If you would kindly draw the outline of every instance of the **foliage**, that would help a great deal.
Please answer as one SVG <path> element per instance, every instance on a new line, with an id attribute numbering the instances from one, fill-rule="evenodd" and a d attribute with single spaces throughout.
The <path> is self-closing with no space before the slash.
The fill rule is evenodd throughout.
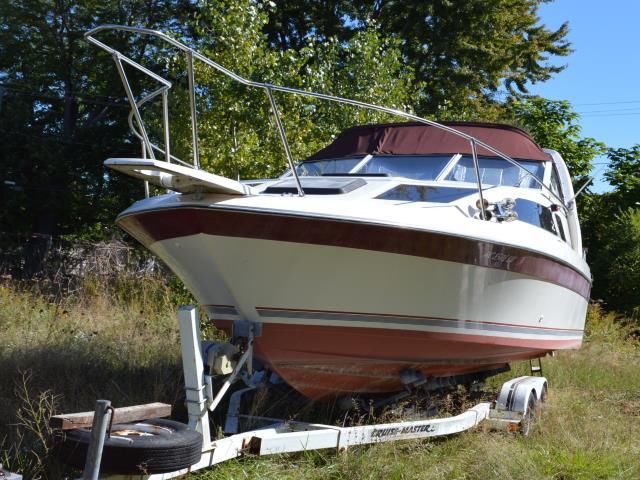
<path id="1" fill-rule="evenodd" d="M 209 4 L 199 13 L 195 31 L 200 40 L 198 46 L 203 53 L 238 73 L 253 80 L 352 98 L 410 110 L 411 96 L 410 77 L 411 69 L 403 65 L 397 41 L 383 37 L 375 27 L 361 31 L 344 43 L 333 37 L 322 40 L 309 38 L 300 48 L 278 51 L 270 48 L 261 30 L 267 22 L 267 13 L 251 0 L 227 3 L 221 10 L 219 3 Z M 219 173 L 246 178 L 278 175 L 285 169 L 286 159 L 271 113 L 271 108 L 265 91 L 261 89 L 247 89 L 209 69 L 200 69 L 197 76 L 206 93 L 206 101 L 199 101 L 203 163 Z M 324 146 L 339 131 L 354 124 L 381 121 L 389 117 L 366 111 L 339 107 L 333 103 L 275 92 L 275 96 L 295 158 L 304 157 Z"/>
<path id="2" fill-rule="evenodd" d="M 91 27 L 105 23 L 136 25 L 165 30 L 195 46 L 220 63 L 250 79 L 309 89 L 445 118 L 497 118 L 502 110 L 496 93 L 504 80 L 523 91 L 525 82 L 542 81 L 561 68 L 548 65 L 545 55 L 567 55 L 566 25 L 554 33 L 539 25 L 536 16 L 539 0 L 482 1 L 426 4 L 399 2 L 338 2 L 218 0 L 213 1 L 163 0 L 152 2 L 22 0 L 0 5 L 0 74 L 3 89 L 0 125 L 3 137 L 0 149 L 7 182 L 0 185 L 2 222 L 18 234 L 52 234 L 111 235 L 113 216 L 142 193 L 140 182 L 104 171 L 101 161 L 108 156 L 138 156 L 139 145 L 128 132 L 125 119 L 128 109 L 116 70 L 107 54 L 83 42 L 83 34 Z M 245 178 L 277 175 L 286 165 L 265 92 L 239 86 L 199 64 L 196 73 L 199 88 L 200 141 L 203 163 L 218 173 Z M 338 131 L 353 124 L 389 120 L 389 116 L 281 94 L 275 94 L 295 156 L 300 158 L 326 144 Z M 171 99 L 172 151 L 187 161 L 191 155 L 185 58 L 141 37 L 127 40 L 125 35 L 112 35 L 107 42 L 171 79 L 175 88 Z M 160 139 L 158 106 L 145 107 L 153 139 Z M 128 69 L 138 95 L 151 87 Z M 37 259 L 47 246 L 35 244 L 31 257 Z"/>
<path id="3" fill-rule="evenodd" d="M 137 278 L 134 285 L 130 274 L 110 283 L 110 288 L 103 288 L 94 277 L 74 295 L 55 302 L 39 292 L 48 290 L 46 285 L 26 287 L 11 281 L 0 282 L 0 329 L 2 336 L 0 351 L 0 460 L 8 469 L 25 473 L 25 479 L 44 479 L 57 480 L 68 477 L 58 470 L 51 457 L 51 440 L 48 422 L 51 413 L 93 411 L 97 397 L 109 399 L 117 407 L 160 401 L 175 405 L 174 411 L 179 416 L 183 410 L 179 344 L 172 293 L 163 280 L 153 276 Z M 20 372 L 28 372 L 26 377 Z"/>
<path id="4" fill-rule="evenodd" d="M 283 50 L 302 47 L 310 38 L 328 39 L 335 36 L 341 42 L 347 41 L 358 32 L 376 26 L 387 37 L 399 40 L 404 62 L 414 67 L 413 81 L 420 91 L 415 106 L 418 114 L 461 119 L 470 119 L 487 116 L 487 107 L 497 104 L 504 84 L 507 88 L 507 95 L 515 96 L 526 91 L 526 84 L 545 81 L 565 67 L 548 63 L 549 56 L 567 56 L 571 51 L 567 38 L 568 24 L 564 24 L 554 32 L 539 24 L 537 9 L 543 0 L 490 0 L 417 2 L 408 0 L 370 2 L 362 0 L 317 2 L 306 0 L 288 0 L 283 2 L 272 2 L 268 23 L 264 29 L 272 45 Z"/>
<path id="5" fill-rule="evenodd" d="M 572 108 L 569 102 L 563 100 L 559 101 L 536 97 L 530 97 L 524 100 L 514 102 L 509 106 L 513 116 L 529 132 L 539 145 L 558 151 L 565 161 L 573 178 L 580 180 L 589 174 L 593 158 L 605 152 L 605 147 L 603 143 L 589 137 L 581 138 L 581 128 L 578 122 L 579 116 Z"/>
<path id="6" fill-rule="evenodd" d="M 613 221 L 605 226 L 602 226 L 599 232 L 597 256 L 593 259 L 593 269 L 595 278 L 594 287 L 595 293 L 602 297 L 609 308 L 627 312 L 631 315 L 635 311 L 636 318 L 640 319 L 640 208 L 629 208 L 613 216 Z"/>
<path id="7" fill-rule="evenodd" d="M 50 417 L 56 413 L 56 408 L 59 398 L 48 389 L 36 394 L 32 391 L 30 383 L 31 379 L 31 372 L 21 372 L 21 378 L 16 382 L 15 393 L 18 408 L 15 414 L 16 422 L 14 426 L 16 431 L 12 442 L 0 439 L 0 463 L 11 466 L 12 470 L 18 471 L 26 478 L 49 478 L 62 477 L 60 467 L 53 457 L 53 432 L 49 424 Z"/>
<path id="8" fill-rule="evenodd" d="M 101 161 L 110 156 L 138 156 L 140 145 L 127 131 L 128 108 L 117 72 L 108 55 L 83 41 L 83 33 L 97 24 L 112 23 L 145 26 L 171 32 L 227 67 L 251 79 L 318 90 L 411 110 L 414 89 L 410 86 L 412 71 L 401 56 L 399 41 L 385 35 L 375 27 L 364 29 L 345 42 L 337 38 L 309 39 L 303 46 L 282 51 L 270 47 L 262 31 L 268 20 L 266 8 L 274 8 L 262 2 L 221 0 L 195 3 L 184 0 L 164 0 L 157 2 L 49 2 L 42 0 L 23 0 L 0 5 L 0 69 L 3 89 L 0 127 L 3 134 L 0 150 L 7 182 L 0 184 L 2 231 L 11 226 L 12 236 L 3 235 L 3 241 L 16 243 L 23 234 L 79 234 L 92 237 L 111 235 L 114 215 L 142 195 L 142 183 L 104 170 Z M 204 165 L 227 176 L 255 177 L 272 176 L 282 172 L 286 164 L 265 92 L 236 85 L 200 64 L 197 69 L 201 148 Z M 171 99 L 172 152 L 188 161 L 192 151 L 184 57 L 144 38 L 102 34 L 101 39 L 171 80 L 175 86 Z M 380 115 L 339 109 L 306 99 L 276 94 L 295 157 L 304 156 L 328 142 L 337 131 L 356 122 L 369 122 L 388 118 Z M 157 105 L 144 108 L 152 139 L 162 145 Z M 149 91 L 151 84 L 127 68 L 136 95 Z M 39 258 L 47 245 L 35 245 L 29 258 Z"/>
<path id="9" fill-rule="evenodd" d="M 612 314 L 605 314 L 597 307 L 590 308 L 585 346 L 580 350 L 561 352 L 544 362 L 544 373 L 550 381 L 550 401 L 530 438 L 477 430 L 441 439 L 385 443 L 354 448 L 340 454 L 330 450 L 256 458 L 246 457 L 191 475 L 198 479 L 251 478 L 372 478 L 491 478 L 497 475 L 506 478 L 638 478 L 640 391 L 640 347 L 631 330 Z M 108 398 L 115 407 L 158 401 L 173 403 L 176 415 L 184 414 L 179 371 L 179 346 L 174 306 L 168 302 L 159 305 L 155 299 L 166 296 L 166 286 L 150 277 L 139 284 L 148 290 L 159 289 L 159 294 L 119 295 L 101 292 L 54 306 L 47 298 L 9 283 L 0 284 L 0 328 L 3 333 L 0 355 L 0 461 L 11 470 L 36 474 L 24 477 L 56 480 L 66 477 L 49 456 L 48 418 L 51 413 L 93 410 L 96 398 Z M 496 388 L 502 380 L 529 373 L 527 361 L 513 364 L 513 371 L 493 380 L 488 388 Z M 19 371 L 31 371 L 26 379 Z"/>
<path id="10" fill-rule="evenodd" d="M 611 148 L 606 151 L 610 161 L 605 177 L 615 189 L 607 193 L 586 195 L 582 202 L 584 239 L 589 248 L 588 258 L 594 275 L 593 297 L 602 300 L 608 308 L 630 312 L 636 311 L 636 319 L 640 308 L 640 296 L 638 292 L 638 273 L 640 258 L 640 240 L 638 222 L 638 201 L 640 197 L 640 145 L 629 148 Z"/>
<path id="11" fill-rule="evenodd" d="M 3 233 L 30 233 L 48 234 L 75 233 L 99 221 L 111 226 L 113 212 L 121 209 L 143 192 L 139 182 L 105 173 L 101 162 L 108 156 L 131 156 L 140 152 L 137 144 L 131 144 L 126 123 L 127 110 L 117 73 L 108 55 L 103 54 L 83 40 L 83 34 L 91 27 L 104 23 L 139 24 L 159 28 L 176 28 L 189 14 L 191 3 L 186 0 L 162 0 L 153 2 L 89 1 L 70 1 L 19 0 L 0 3 L 0 78 L 3 93 L 0 114 L 0 154 L 5 182 L 0 185 L 0 211 Z"/>
<path id="12" fill-rule="evenodd" d="M 609 166 L 604 175 L 607 180 L 615 189 L 615 194 L 618 201 L 619 207 L 623 208 L 635 206 L 640 199 L 640 144 L 637 144 L 630 148 L 612 148 L 608 149 L 607 154 L 609 161 Z"/>

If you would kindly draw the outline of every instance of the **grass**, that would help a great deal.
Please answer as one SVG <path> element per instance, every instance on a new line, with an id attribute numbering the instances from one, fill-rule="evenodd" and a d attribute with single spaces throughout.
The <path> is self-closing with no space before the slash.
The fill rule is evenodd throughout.
<path id="1" fill-rule="evenodd" d="M 640 347 L 632 327 L 595 307 L 590 310 L 585 344 L 581 350 L 564 352 L 543 361 L 544 373 L 550 382 L 550 397 L 542 418 L 529 438 L 478 430 L 443 439 L 398 442 L 357 447 L 339 455 L 330 450 L 232 461 L 191 477 L 200 480 L 248 478 L 307 479 L 488 479 L 492 478 L 575 479 L 640 479 Z M 30 478 L 60 479 L 64 473 L 49 454 L 50 436 L 46 421 L 53 412 L 93 410 L 96 398 L 109 398 L 116 407 L 159 400 L 181 405 L 181 372 L 174 295 L 161 278 L 123 278 L 112 284 L 90 279 L 77 294 L 61 303 L 49 301 L 46 295 L 8 283 L 0 285 L 0 462 Z M 528 363 L 523 363 L 492 381 L 494 388 L 509 377 L 528 373 Z"/>
<path id="2" fill-rule="evenodd" d="M 160 278 L 147 278 L 143 281 L 121 278 L 115 284 L 88 279 L 76 296 L 68 297 L 64 303 L 52 303 L 46 295 L 11 284 L 0 284 L 0 427 L 0 462 L 25 474 L 25 478 L 62 478 L 57 465 L 50 458 L 48 437 L 45 418 L 55 413 L 93 410 L 97 398 L 110 399 L 115 407 L 158 401 L 178 404 L 182 394 L 178 331 L 170 291 Z"/>

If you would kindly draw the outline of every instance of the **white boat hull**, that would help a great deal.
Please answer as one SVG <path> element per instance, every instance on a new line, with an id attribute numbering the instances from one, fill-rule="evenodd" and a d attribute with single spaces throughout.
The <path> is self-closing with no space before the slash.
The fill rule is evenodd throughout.
<path id="1" fill-rule="evenodd" d="M 381 392 L 401 389 L 400 373 L 410 368 L 432 376 L 446 376 L 497 368 L 513 360 L 538 357 L 557 349 L 580 347 L 588 298 L 579 275 L 560 263 L 536 254 L 526 259 L 519 249 L 502 250 L 507 247 L 484 241 L 475 243 L 445 235 L 424 237 L 428 232 L 412 231 L 417 246 L 422 240 L 474 244 L 477 252 L 471 255 L 455 253 L 446 261 L 447 245 L 434 245 L 425 250 L 414 246 L 388 244 L 383 236 L 401 231 L 354 224 L 335 226 L 335 219 L 325 219 L 329 235 L 324 235 L 323 221 L 302 219 L 284 215 L 263 214 L 262 223 L 256 221 L 256 212 L 233 211 L 233 222 L 220 222 L 221 208 L 170 209 L 153 212 L 153 218 L 145 220 L 146 211 L 124 216 L 119 223 L 157 254 L 181 278 L 218 325 L 230 332 L 234 321 L 248 320 L 262 324 L 262 334 L 255 341 L 255 353 L 294 387 L 311 397 L 357 392 Z M 273 226 L 287 236 L 297 229 L 300 236 L 296 241 L 278 239 Z M 362 230 L 368 234 L 357 240 L 346 234 Z M 395 253 L 405 247 L 417 254 Z M 540 267 L 530 258 L 538 258 L 545 268 Z M 288 224 L 289 229 L 281 229 L 277 222 Z M 243 223 L 244 214 L 252 217 Z"/>

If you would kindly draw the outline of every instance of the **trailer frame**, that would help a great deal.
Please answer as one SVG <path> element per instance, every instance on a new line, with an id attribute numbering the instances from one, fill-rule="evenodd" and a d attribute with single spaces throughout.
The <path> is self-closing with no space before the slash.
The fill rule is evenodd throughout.
<path id="1" fill-rule="evenodd" d="M 241 379 L 248 386 L 234 393 L 230 401 L 225 430 L 233 432 L 238 430 L 239 404 L 241 395 L 253 389 L 263 380 L 262 373 L 252 371 L 252 362 L 254 335 L 260 332 L 260 326 L 246 321 L 239 327 L 246 335 L 244 350 L 235 366 L 215 395 L 213 391 L 214 377 L 205 372 L 204 351 L 212 342 L 202 342 L 198 309 L 193 306 L 179 307 L 177 314 L 179 325 L 186 400 L 189 427 L 201 434 L 203 438 L 202 454 L 199 461 L 187 468 L 165 473 L 115 475 L 111 474 L 100 475 L 100 457 L 104 432 L 113 415 L 119 416 L 118 409 L 104 409 L 107 401 L 99 400 L 96 405 L 96 414 L 91 418 L 84 414 L 84 421 L 93 423 L 93 433 L 82 479 L 87 480 L 162 480 L 174 478 L 249 454 L 257 456 L 326 449 L 334 449 L 338 452 L 344 452 L 352 446 L 413 439 L 422 439 L 455 434 L 471 429 L 482 423 L 493 429 L 529 434 L 533 422 L 539 414 L 540 404 L 546 399 L 548 382 L 543 376 L 522 376 L 505 382 L 495 402 L 482 402 L 455 416 L 379 424 L 344 427 L 297 421 L 274 420 L 271 424 L 261 428 L 231 435 L 220 439 L 211 439 L 209 413 L 218 407 L 222 398 L 233 383 Z M 128 420 L 137 412 L 143 417 L 145 411 L 166 412 L 156 404 L 149 404 L 154 406 L 127 407 Z M 72 414 L 73 419 L 81 414 Z"/>

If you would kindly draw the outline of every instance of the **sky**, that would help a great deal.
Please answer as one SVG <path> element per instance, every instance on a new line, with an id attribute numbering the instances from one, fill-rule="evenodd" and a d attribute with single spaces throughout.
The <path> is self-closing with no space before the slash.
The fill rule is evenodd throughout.
<path id="1" fill-rule="evenodd" d="M 618 148 L 623 147 L 627 148 L 640 143 L 640 43 L 640 0 L 556 0 L 551 3 L 541 5 L 539 12 L 541 22 L 551 29 L 557 29 L 564 21 L 568 21 L 570 30 L 568 37 L 574 50 L 570 56 L 553 59 L 555 64 L 566 64 L 567 68 L 544 83 L 531 86 L 530 92 L 550 99 L 569 100 L 581 117 L 582 135 L 600 140 L 610 147 Z M 601 175 L 606 169 L 606 158 L 597 158 L 592 175 L 596 178 L 592 190 L 598 192 L 606 191 L 610 188 Z"/>

